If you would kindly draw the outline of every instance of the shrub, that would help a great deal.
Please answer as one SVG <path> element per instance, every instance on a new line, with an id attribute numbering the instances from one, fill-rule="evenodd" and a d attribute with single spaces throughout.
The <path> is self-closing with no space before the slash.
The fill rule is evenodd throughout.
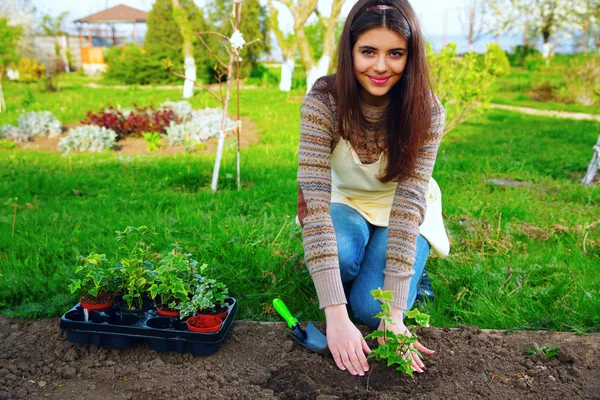
<path id="1" fill-rule="evenodd" d="M 438 97 L 445 109 L 446 117 L 445 134 L 459 124 L 465 121 L 477 110 L 484 110 L 489 102 L 488 92 L 494 77 L 491 72 L 495 59 L 494 53 L 489 51 L 482 57 L 475 53 L 470 52 L 459 58 L 456 53 L 456 44 L 450 43 L 437 54 L 433 52 L 431 46 L 427 43 L 427 55 L 430 66 L 430 71 L 434 92 Z"/>
<path id="2" fill-rule="evenodd" d="M 165 129 L 167 136 L 169 145 L 181 145 L 186 143 L 203 142 L 210 138 L 218 135 L 221 129 L 222 115 L 222 110 L 207 108 L 203 110 L 194 110 L 192 114 L 192 120 L 184 124 L 178 124 L 172 123 Z M 227 118 L 225 131 L 233 128 L 235 124 L 231 119 Z"/>
<path id="3" fill-rule="evenodd" d="M 510 63 L 506 52 L 498 45 L 494 43 L 491 43 L 486 46 L 487 48 L 487 52 L 493 57 L 493 61 L 491 65 L 490 72 L 493 75 L 497 77 L 502 77 L 508 75 L 510 72 Z"/>
<path id="4" fill-rule="evenodd" d="M 31 135 L 19 128 L 8 124 L 4 124 L 0 129 L 1 133 L 1 137 L 17 143 L 21 143 L 29 141 L 31 139 Z"/>
<path id="5" fill-rule="evenodd" d="M 18 122 L 19 129 L 23 130 L 31 137 L 36 135 L 54 137 L 61 135 L 61 123 L 48 111 L 43 111 L 41 112 L 29 112 L 20 116 Z"/>
<path id="6" fill-rule="evenodd" d="M 600 57 L 596 56 L 585 60 L 580 60 L 576 59 L 572 61 L 565 75 L 567 80 L 567 93 L 577 102 L 585 106 L 590 106 L 595 104 L 600 98 Z"/>
<path id="7" fill-rule="evenodd" d="M 142 132 L 165 132 L 165 128 L 173 121 L 178 122 L 174 112 L 170 109 L 157 110 L 152 107 L 139 107 L 134 104 L 134 110 L 119 110 L 111 106 L 96 113 L 88 111 L 85 119 L 80 122 L 87 125 L 95 125 L 107 128 L 113 130 L 117 135 L 117 141 L 127 136 L 142 137 Z"/>
<path id="8" fill-rule="evenodd" d="M 172 82 L 176 79 L 163 67 L 162 60 L 152 54 L 147 52 L 142 48 L 133 44 L 120 47 L 113 47 L 109 49 L 107 56 L 106 63 L 108 68 L 105 77 L 127 84 L 137 84 L 144 85 L 165 82 Z"/>
<path id="9" fill-rule="evenodd" d="M 525 67 L 525 60 L 528 55 L 537 54 L 541 54 L 535 47 L 526 45 L 518 45 L 513 48 L 513 53 L 508 55 L 509 61 L 512 66 L 518 66 Z"/>
<path id="10" fill-rule="evenodd" d="M 58 150 L 62 153 L 67 154 L 74 151 L 80 151 L 101 152 L 108 148 L 112 148 L 115 143 L 117 135 L 113 130 L 93 125 L 72 128 L 68 135 L 59 141 Z"/>
<path id="11" fill-rule="evenodd" d="M 534 54 L 530 54 L 525 57 L 524 64 L 525 68 L 529 71 L 538 71 L 542 69 L 547 63 L 547 60 L 539 53 L 532 53 Z"/>
<path id="12" fill-rule="evenodd" d="M 167 109 L 172 110 L 174 114 L 176 119 L 181 122 L 189 122 L 192 118 L 192 112 L 193 110 L 191 104 L 185 100 L 174 102 L 168 101 L 161 104 L 161 109 Z"/>
<path id="13" fill-rule="evenodd" d="M 18 81 L 23 82 L 31 82 L 39 80 L 44 78 L 46 73 L 46 65 L 39 63 L 37 59 L 22 58 L 19 62 L 18 65 L 14 63 L 9 64 L 9 68 L 13 69 L 18 71 Z"/>

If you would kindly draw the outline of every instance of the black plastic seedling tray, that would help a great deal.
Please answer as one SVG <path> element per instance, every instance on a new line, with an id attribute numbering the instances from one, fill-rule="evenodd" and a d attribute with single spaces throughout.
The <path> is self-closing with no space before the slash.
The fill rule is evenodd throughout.
<path id="1" fill-rule="evenodd" d="M 79 303 L 61 317 L 59 327 L 66 331 L 68 340 L 73 343 L 101 345 L 122 349 L 133 346 L 141 342 L 146 342 L 150 348 L 156 351 L 174 351 L 180 353 L 190 353 L 200 355 L 208 355 L 216 352 L 225 338 L 237 311 L 237 304 L 234 298 L 227 299 L 229 311 L 219 331 L 211 333 L 203 333 L 188 331 L 185 320 L 158 315 L 154 306 L 146 312 L 133 312 L 121 310 L 118 305 L 114 305 L 109 309 L 88 312 L 88 318 L 86 322 L 84 310 Z"/>

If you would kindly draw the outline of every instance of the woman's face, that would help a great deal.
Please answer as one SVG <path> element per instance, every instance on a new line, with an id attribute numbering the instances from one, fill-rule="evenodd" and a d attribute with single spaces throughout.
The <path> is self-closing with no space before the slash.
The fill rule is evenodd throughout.
<path id="1" fill-rule="evenodd" d="M 362 100 L 373 106 L 383 106 L 389 104 L 390 89 L 398 83 L 405 68 L 408 54 L 407 40 L 394 31 L 384 27 L 367 30 L 357 40 L 352 51 L 354 66 L 354 74 L 361 87 L 360 94 Z"/>

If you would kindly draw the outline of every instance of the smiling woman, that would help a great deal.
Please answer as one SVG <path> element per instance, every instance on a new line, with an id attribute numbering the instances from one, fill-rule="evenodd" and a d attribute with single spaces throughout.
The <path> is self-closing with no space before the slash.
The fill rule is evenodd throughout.
<path id="1" fill-rule="evenodd" d="M 360 332 L 351 321 L 346 306 L 348 302 L 357 318 L 372 328 L 383 329 L 379 317 L 382 305 L 372 297 L 371 291 L 380 288 L 392 291 L 394 300 L 391 304 L 392 323 L 384 328 L 410 336 L 403 322 L 404 314 L 414 303 L 431 247 L 442 257 L 448 254 L 449 245 L 441 215 L 441 193 L 431 176 L 443 131 L 445 115 L 442 106 L 431 91 L 422 35 L 414 12 L 407 0 L 359 0 L 348 15 L 339 43 L 337 73 L 318 80 L 304 100 L 301 111 L 301 132 L 298 173 L 299 190 L 298 209 L 299 220 L 303 227 L 303 242 L 306 262 L 327 320 L 327 342 L 338 367 L 355 375 L 363 375 L 369 368 L 365 355 L 371 352 Z M 413 370 L 422 373 L 425 366 L 417 352 L 409 352 Z M 427 356 L 434 352 L 417 342 L 413 347 Z"/>

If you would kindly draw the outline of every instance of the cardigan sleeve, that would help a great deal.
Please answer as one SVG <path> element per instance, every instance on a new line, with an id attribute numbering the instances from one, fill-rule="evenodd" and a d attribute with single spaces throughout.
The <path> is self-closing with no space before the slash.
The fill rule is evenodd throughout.
<path id="1" fill-rule="evenodd" d="M 301 123 L 300 142 L 298 156 L 298 184 L 306 206 L 306 214 L 302 221 L 302 233 L 306 264 L 315 286 L 321 308 L 337 304 L 346 304 L 346 299 L 343 288 L 339 267 L 338 255 L 336 239 L 330 212 L 331 190 L 331 148 L 333 135 L 334 119 L 329 97 L 313 89 L 305 98 L 301 110 Z"/>
<path id="2" fill-rule="evenodd" d="M 444 129 L 445 113 L 442 105 L 434 94 L 432 96 L 432 117 L 428 133 L 418 155 L 414 171 L 405 179 L 399 181 L 395 193 L 390 215 L 388 229 L 388 240 L 386 250 L 386 262 L 384 286 L 384 290 L 392 290 L 394 295 L 393 306 L 406 310 L 411 277 L 414 273 L 413 267 L 415 259 L 417 237 L 426 212 L 426 194 Z"/>

